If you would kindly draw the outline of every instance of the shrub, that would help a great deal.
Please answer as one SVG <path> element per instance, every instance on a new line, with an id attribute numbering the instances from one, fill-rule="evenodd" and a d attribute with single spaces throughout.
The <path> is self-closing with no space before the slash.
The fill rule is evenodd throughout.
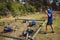
<path id="1" fill-rule="evenodd" d="M 30 12 L 35 12 L 36 10 L 36 8 L 34 6 L 30 5 L 26 5 L 16 2 L 9 1 L 9 2 L 4 3 L 6 2 L 0 3 L 0 15 L 8 15 L 6 14 L 10 15 L 7 13 L 11 12 L 12 15 L 15 16 L 28 14 Z"/>
<path id="2" fill-rule="evenodd" d="M 29 12 L 35 12 L 36 10 L 36 8 L 34 6 L 30 5 L 26 5 L 26 10 Z"/>
<path id="3" fill-rule="evenodd" d="M 0 16 L 4 16 L 7 15 L 8 10 L 6 6 L 6 3 L 2 2 L 4 3 L 0 3 Z"/>

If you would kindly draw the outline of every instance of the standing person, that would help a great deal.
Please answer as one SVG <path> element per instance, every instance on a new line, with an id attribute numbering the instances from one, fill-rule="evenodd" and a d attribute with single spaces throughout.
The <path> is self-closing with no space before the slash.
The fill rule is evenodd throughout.
<path id="1" fill-rule="evenodd" d="M 52 30 L 51 33 L 54 33 L 54 30 L 52 26 L 53 20 L 53 12 L 47 5 L 46 8 L 45 12 L 47 15 L 48 20 L 46 26 L 46 30 L 45 35 L 47 32 L 47 27 L 50 26 Z"/>

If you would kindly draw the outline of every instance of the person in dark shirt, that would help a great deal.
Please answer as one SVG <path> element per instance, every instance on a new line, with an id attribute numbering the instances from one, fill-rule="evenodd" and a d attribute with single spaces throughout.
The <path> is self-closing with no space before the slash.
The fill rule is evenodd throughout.
<path id="1" fill-rule="evenodd" d="M 47 5 L 46 8 L 45 12 L 47 15 L 48 21 L 46 25 L 46 30 L 45 35 L 47 32 L 47 27 L 50 26 L 52 30 L 51 33 L 54 33 L 53 26 L 52 28 L 53 18 L 53 12 Z"/>

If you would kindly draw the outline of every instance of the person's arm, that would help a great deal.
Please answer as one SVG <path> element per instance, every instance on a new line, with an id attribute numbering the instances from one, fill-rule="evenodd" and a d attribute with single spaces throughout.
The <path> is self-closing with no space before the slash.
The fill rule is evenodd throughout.
<path id="1" fill-rule="evenodd" d="M 53 12 L 53 17 L 55 20 L 57 16 L 56 12 Z"/>
<path id="2" fill-rule="evenodd" d="M 45 12 L 46 15 L 41 18 L 44 19 L 49 18 L 47 17 L 51 15 L 49 13 L 48 15 L 48 11 L 46 9 Z"/>
<path id="3" fill-rule="evenodd" d="M 56 17 L 57 16 L 56 12 L 53 12 L 53 17 Z"/>
<path id="4" fill-rule="evenodd" d="M 50 16 L 50 13 L 49 15 L 47 10 L 44 12 L 48 15 L 46 16 Z"/>

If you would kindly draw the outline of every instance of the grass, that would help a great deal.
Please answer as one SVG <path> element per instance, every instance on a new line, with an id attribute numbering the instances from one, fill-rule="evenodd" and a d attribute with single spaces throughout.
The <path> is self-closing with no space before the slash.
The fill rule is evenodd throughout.
<path id="1" fill-rule="evenodd" d="M 0 40 L 4 40 L 4 37 L 0 37 Z"/>
<path id="2" fill-rule="evenodd" d="M 58 19 L 54 21 L 54 22 L 56 33 L 60 34 L 60 18 L 56 18 Z"/>
<path id="3" fill-rule="evenodd" d="M 43 27 L 42 32 L 40 33 L 36 36 L 35 40 L 60 40 L 60 18 L 58 17 L 56 18 L 56 20 L 54 20 L 53 25 L 54 26 L 55 33 L 53 34 L 49 32 L 51 31 L 50 27 L 48 27 L 48 34 L 46 35 L 46 34 L 43 34 L 44 31 L 45 31 L 45 24 L 44 27 Z M 27 16 L 22 16 L 17 18 L 43 19 L 41 17 L 43 17 L 45 14 L 39 14 L 37 13 L 37 14 L 27 15 Z M 26 27 L 28 23 L 25 24 L 21 24 L 21 21 L 17 21 L 17 22 L 11 23 L 11 26 L 14 26 L 16 24 L 19 26 L 19 28 L 21 28 L 21 29 L 18 29 L 18 32 L 17 32 L 18 34 L 23 31 L 22 30 L 26 29 Z M 6 18 L 1 19 L 0 21 L 4 21 L 7 22 L 7 21 L 10 21 L 12 19 L 12 17 L 6 19 Z M 4 38 L 3 37 L 0 37 L 0 40 L 4 40 Z M 39 23 L 37 25 L 39 25 Z M 37 27 L 34 27 L 37 28 Z M 16 17 L 15 17 L 16 18 Z M 14 18 L 13 18 L 14 19 Z M 1 30 L 1 29 L 0 29 Z M 14 34 L 15 35 L 15 34 Z"/>
<path id="4" fill-rule="evenodd" d="M 57 18 L 54 20 L 53 25 L 55 32 L 54 34 L 50 33 L 51 30 L 49 26 L 48 28 L 48 34 L 46 35 L 42 34 L 44 33 L 39 33 L 36 37 L 35 40 L 60 40 L 60 19 L 57 15 Z M 45 25 L 44 28 L 43 27 L 42 32 L 44 32 L 45 28 Z"/>

